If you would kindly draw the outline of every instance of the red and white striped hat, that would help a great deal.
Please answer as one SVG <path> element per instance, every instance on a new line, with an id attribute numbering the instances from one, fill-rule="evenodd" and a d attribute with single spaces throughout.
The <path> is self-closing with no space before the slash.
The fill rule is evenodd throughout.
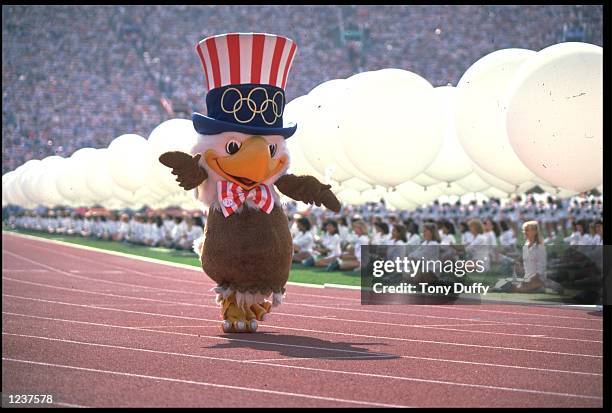
<path id="1" fill-rule="evenodd" d="M 206 116 L 195 112 L 192 117 L 195 129 L 200 133 L 209 135 L 227 131 L 235 131 L 256 134 L 278 134 L 287 138 L 295 132 L 297 124 L 283 127 L 282 116 L 285 104 L 285 88 L 289 71 L 294 58 L 297 46 L 291 39 L 278 35 L 259 33 L 229 33 L 206 38 L 198 43 L 196 49 L 199 56 L 205 73 L 208 92 L 206 99 L 208 112 Z"/>
<path id="2" fill-rule="evenodd" d="M 232 33 L 209 37 L 199 42 L 196 48 L 202 63 L 206 77 L 208 90 L 228 85 L 247 84 L 265 84 L 285 89 L 287 77 L 290 68 L 296 51 L 296 45 L 292 40 L 285 37 L 270 34 L 256 33 Z"/>

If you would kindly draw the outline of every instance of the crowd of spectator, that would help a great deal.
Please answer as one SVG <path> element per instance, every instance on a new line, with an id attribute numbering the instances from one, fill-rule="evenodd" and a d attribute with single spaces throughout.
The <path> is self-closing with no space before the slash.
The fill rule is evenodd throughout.
<path id="1" fill-rule="evenodd" d="M 324 208 L 312 206 L 298 212 L 296 202 L 290 202 L 283 205 L 294 241 L 294 262 L 327 267 L 339 258 L 349 262 L 342 269 L 357 268 L 359 264 L 359 252 L 362 245 L 422 245 L 431 241 L 444 245 L 479 245 L 518 246 L 522 223 L 529 221 L 538 222 L 543 244 L 563 243 L 571 245 L 602 245 L 602 195 L 575 196 L 567 199 L 556 199 L 551 196 L 528 195 L 523 197 L 517 196 L 504 203 L 494 198 L 480 202 L 433 203 L 410 211 L 387 210 L 383 201 L 356 206 L 345 205 L 338 215 Z M 207 211 L 155 210 L 145 208 L 139 212 L 96 209 L 43 208 L 35 210 L 5 210 L 2 218 L 9 227 L 129 242 L 146 245 L 190 250 L 195 241 L 204 235 Z"/>
<path id="2" fill-rule="evenodd" d="M 465 204 L 458 202 L 453 204 L 436 202 L 410 211 L 388 211 L 383 203 L 344 207 L 340 216 L 336 216 L 322 209 L 311 209 L 308 214 L 294 214 L 292 228 L 294 239 L 294 262 L 312 266 L 325 267 L 329 269 L 359 270 L 360 250 L 363 245 L 447 245 L 517 247 L 522 236 L 522 225 L 526 222 L 537 222 L 543 245 L 565 244 L 574 246 L 581 245 L 603 245 L 602 197 L 591 195 L 560 199 L 545 195 L 541 196 L 528 195 L 523 197 L 517 196 L 504 204 L 494 197 L 480 203 L 475 201 Z"/>
<path id="3" fill-rule="evenodd" d="M 171 214 L 165 211 L 156 211 L 152 210 L 130 214 L 122 211 L 79 211 L 66 208 L 58 208 L 42 211 L 24 210 L 6 217 L 6 224 L 13 229 L 22 229 L 43 232 L 60 235 L 71 235 L 103 240 L 122 242 L 153 247 L 162 247 L 183 250 L 192 250 L 194 241 L 202 237 L 206 218 L 198 214 L 193 214 L 186 212 Z"/>
<path id="4" fill-rule="evenodd" d="M 204 74 L 195 51 L 195 43 L 208 36 L 232 31 L 277 33 L 293 38 L 299 47 L 287 85 L 287 100 L 307 93 L 316 85 L 333 78 L 345 78 L 356 72 L 393 67 L 410 70 L 424 77 L 435 86 L 455 84 L 470 65 L 484 55 L 501 48 L 516 47 L 537 50 L 564 41 L 564 28 L 582 27 L 585 41 L 602 46 L 602 7 L 597 5 L 537 6 L 342 6 L 288 5 L 272 6 L 218 5 L 196 6 L 146 5 L 130 6 L 14 6 L 3 6 L 2 29 L 2 82 L 3 174 L 31 159 L 41 159 L 50 155 L 68 156 L 81 147 L 105 148 L 117 135 L 134 132 L 146 137 L 161 121 L 176 117 L 189 118 L 192 111 L 205 112 Z M 364 34 L 359 40 L 342 41 L 342 32 L 348 28 L 355 28 Z"/>

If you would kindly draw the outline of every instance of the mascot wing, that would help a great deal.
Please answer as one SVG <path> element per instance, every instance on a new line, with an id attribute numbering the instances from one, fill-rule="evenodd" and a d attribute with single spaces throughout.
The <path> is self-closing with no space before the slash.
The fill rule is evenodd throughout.
<path id="1" fill-rule="evenodd" d="M 322 204 L 329 209 L 335 212 L 339 212 L 341 207 L 340 203 L 334 194 L 330 191 L 331 185 L 325 185 L 320 182 L 313 176 L 296 176 L 292 174 L 288 174 L 279 178 L 275 183 L 278 189 L 285 195 L 295 200 L 307 203 L 313 203 L 318 206 Z"/>
<path id="2" fill-rule="evenodd" d="M 193 156 L 183 152 L 177 151 L 173 151 L 171 152 L 166 152 L 159 157 L 159 161 L 166 166 L 172 168 L 172 174 L 177 175 L 176 181 L 179 182 L 179 185 L 186 190 L 190 190 L 196 187 L 208 178 L 207 172 L 199 165 L 200 154 Z"/>

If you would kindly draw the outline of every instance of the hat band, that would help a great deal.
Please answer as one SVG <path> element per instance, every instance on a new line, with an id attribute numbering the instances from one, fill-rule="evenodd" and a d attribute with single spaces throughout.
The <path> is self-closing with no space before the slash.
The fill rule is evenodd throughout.
<path id="1" fill-rule="evenodd" d="M 274 86 L 259 84 L 240 84 L 221 87 L 210 90 L 206 98 L 208 116 L 217 120 L 255 127 L 261 127 L 278 128 L 283 126 L 282 118 L 285 102 L 285 94 L 283 89 Z"/>

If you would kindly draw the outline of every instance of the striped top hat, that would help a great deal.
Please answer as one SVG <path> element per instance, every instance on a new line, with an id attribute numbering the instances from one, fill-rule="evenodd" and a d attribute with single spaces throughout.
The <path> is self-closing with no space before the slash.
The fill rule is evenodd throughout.
<path id="1" fill-rule="evenodd" d="M 196 112 L 192 116 L 194 127 L 198 133 L 210 135 L 231 131 L 262 135 L 281 135 L 286 139 L 295 133 L 297 125 L 293 124 L 284 128 L 282 119 L 285 103 L 285 87 L 288 75 L 296 50 L 296 44 L 288 38 L 271 34 L 255 33 L 230 33 L 204 38 L 196 47 L 205 73 L 208 92 L 206 99 L 208 114 L 204 115 Z"/>

